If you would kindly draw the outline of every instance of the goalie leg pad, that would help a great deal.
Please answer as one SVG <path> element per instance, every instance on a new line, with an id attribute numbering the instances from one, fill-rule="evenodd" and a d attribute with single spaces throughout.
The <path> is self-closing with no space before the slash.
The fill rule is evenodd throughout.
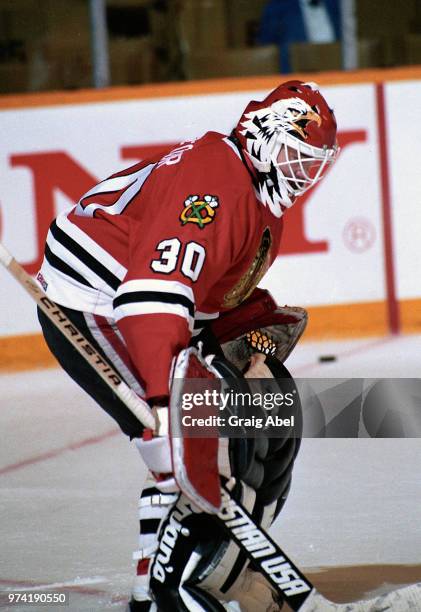
<path id="1" fill-rule="evenodd" d="M 156 437 L 146 441 L 139 438 L 135 439 L 135 443 L 145 463 L 151 472 L 159 474 L 168 474 L 172 472 L 170 444 L 168 437 Z"/>
<path id="2" fill-rule="evenodd" d="M 169 415 L 172 465 L 176 482 L 185 495 L 202 511 L 210 513 L 218 513 L 221 503 L 218 458 L 218 432 L 216 428 L 213 435 L 205 438 L 191 437 L 182 429 L 183 405 L 183 397 L 186 392 L 186 384 L 189 379 L 197 379 L 210 380 L 213 384 L 220 379 L 216 370 L 209 365 L 195 347 L 191 347 L 180 352 L 175 362 L 170 398 Z"/>
<path id="3" fill-rule="evenodd" d="M 240 603 L 242 612 L 254 612 L 258 610 L 264 612 L 279 610 L 279 604 L 274 604 L 274 591 L 264 580 L 260 581 L 255 572 L 250 569 L 248 559 L 234 541 L 225 540 L 225 535 L 220 531 L 221 542 L 220 546 L 209 547 L 207 553 L 202 545 L 203 557 L 195 576 L 198 588 L 205 591 L 217 600 L 225 603 L 235 600 Z M 266 522 L 266 526 L 272 515 L 270 511 L 262 514 L 256 503 L 255 491 L 243 483 L 237 483 L 232 493 L 262 526 Z"/>
<path id="4" fill-rule="evenodd" d="M 255 490 L 258 504 L 262 509 L 275 502 L 279 503 L 275 515 L 279 513 L 285 502 L 289 491 L 294 462 L 300 447 L 302 427 L 302 416 L 298 393 L 295 407 L 296 425 L 289 433 L 289 437 L 277 438 L 233 438 L 229 440 L 230 469 L 233 476 Z M 227 360 L 217 357 L 212 363 L 230 386 L 228 390 L 238 393 L 250 393 L 249 380 L 242 378 L 239 370 Z M 295 388 L 294 381 L 285 366 L 275 357 L 267 357 L 266 361 L 275 379 L 273 383 L 275 392 L 285 392 L 283 386 L 287 383 L 289 392 Z M 239 416 L 246 416 L 243 412 L 238 412 Z M 241 407 L 231 407 L 237 410 L 241 411 Z"/>
<path id="5" fill-rule="evenodd" d="M 139 512 L 139 549 L 133 554 L 133 558 L 137 563 L 136 577 L 133 586 L 132 593 L 133 601 L 138 602 L 151 602 L 149 590 L 149 572 L 151 563 L 158 547 L 158 536 L 161 525 L 167 517 L 178 498 L 178 493 L 172 494 L 164 493 L 156 487 L 159 486 L 151 476 L 149 476 L 140 497 L 138 506 Z"/>
<path id="6" fill-rule="evenodd" d="M 203 551 L 210 545 L 214 551 L 221 539 L 219 527 L 211 517 L 204 513 L 197 513 L 190 501 L 182 494 L 162 525 L 160 530 L 158 546 L 150 571 L 150 587 L 153 599 L 156 603 L 160 612 L 186 611 L 193 612 L 221 612 L 225 610 L 222 604 L 209 593 L 200 588 L 195 575 L 203 560 Z"/>

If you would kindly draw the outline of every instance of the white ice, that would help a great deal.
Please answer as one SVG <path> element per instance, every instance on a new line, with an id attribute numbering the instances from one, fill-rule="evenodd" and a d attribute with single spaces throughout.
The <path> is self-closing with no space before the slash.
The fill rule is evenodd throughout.
<path id="1" fill-rule="evenodd" d="M 0 543 L 0 590 L 61 588 L 70 593 L 69 611 L 123 610 L 128 597 L 134 568 L 130 555 L 137 546 L 137 499 L 144 477 L 144 470 L 137 452 L 109 418 L 61 371 L 49 370 L 0 376 Z M 421 523 L 418 516 L 421 503 L 421 441 L 417 439 L 306 439 L 303 443 L 296 465 L 291 493 L 284 510 L 272 528 L 272 534 L 291 557 L 303 568 L 339 565 L 375 563 L 421 563 Z M 292 373 L 301 377 L 420 377 L 420 336 L 408 336 L 384 339 L 300 344 L 287 362 Z M 336 355 L 336 362 L 318 363 L 319 355 Z M 9 609 L 25 611 L 27 607 L 15 606 Z"/>

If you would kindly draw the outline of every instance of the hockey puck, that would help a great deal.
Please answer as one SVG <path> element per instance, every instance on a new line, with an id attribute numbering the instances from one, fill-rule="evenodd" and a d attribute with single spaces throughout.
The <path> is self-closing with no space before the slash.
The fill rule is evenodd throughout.
<path id="1" fill-rule="evenodd" d="M 324 363 L 336 361 L 336 359 L 337 359 L 335 355 L 320 355 L 318 359 L 320 363 Z"/>

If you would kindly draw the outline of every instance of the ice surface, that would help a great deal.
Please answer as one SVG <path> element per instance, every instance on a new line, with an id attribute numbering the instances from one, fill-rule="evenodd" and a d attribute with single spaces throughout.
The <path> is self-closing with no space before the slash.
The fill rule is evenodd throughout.
<path id="1" fill-rule="evenodd" d="M 70 593 L 70 606 L 62 609 L 77 612 L 91 610 L 124 610 L 134 570 L 131 554 L 137 547 L 137 500 L 145 475 L 138 453 L 110 419 L 60 369 L 0 376 L 0 569 L 0 590 L 45 587 L 62 588 Z M 307 440 L 303 442 L 294 473 L 293 486 L 287 504 L 272 529 L 272 534 L 291 557 L 303 567 L 373 563 L 420 563 L 421 523 L 418 516 L 421 503 L 421 439 L 369 439 Z M 387 339 L 300 344 L 286 364 L 299 377 L 420 377 L 420 336 Z M 320 364 L 317 357 L 328 354 L 337 355 L 337 361 Z M 28 610 L 15 605 L 12 610 Z"/>

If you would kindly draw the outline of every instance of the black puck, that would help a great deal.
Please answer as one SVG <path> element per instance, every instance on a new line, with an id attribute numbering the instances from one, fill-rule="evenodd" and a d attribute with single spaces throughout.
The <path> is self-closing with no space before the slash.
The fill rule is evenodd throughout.
<path id="1" fill-rule="evenodd" d="M 320 363 L 324 363 L 336 361 L 337 357 L 334 355 L 320 355 L 318 359 Z"/>

